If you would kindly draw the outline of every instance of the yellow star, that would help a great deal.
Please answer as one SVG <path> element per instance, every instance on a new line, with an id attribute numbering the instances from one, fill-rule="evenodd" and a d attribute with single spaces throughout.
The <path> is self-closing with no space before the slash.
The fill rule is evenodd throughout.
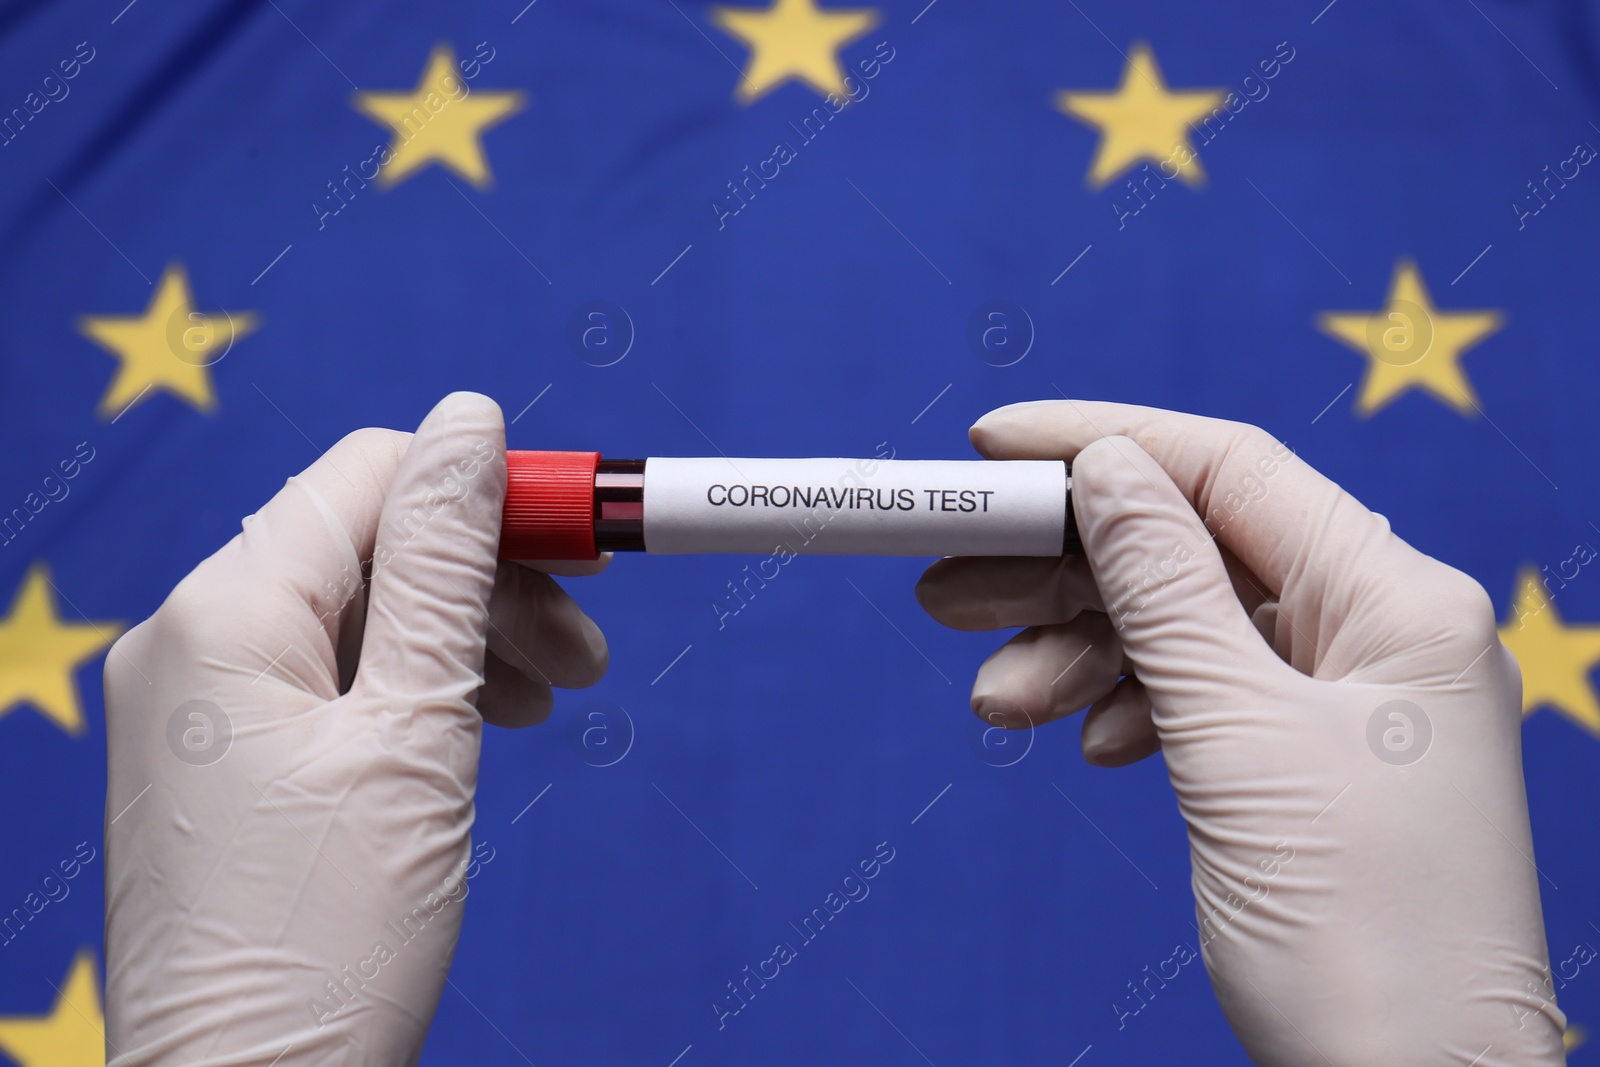
<path id="1" fill-rule="evenodd" d="M 1132 45 L 1118 88 L 1112 92 L 1059 90 L 1054 97 L 1057 110 L 1101 130 L 1101 141 L 1087 179 L 1090 188 L 1101 188 L 1141 161 L 1169 164 L 1188 185 L 1200 185 L 1205 175 L 1186 133 L 1190 125 L 1220 108 L 1227 94 L 1220 89 L 1169 92 L 1151 49 L 1141 41 Z"/>
<path id="2" fill-rule="evenodd" d="M 394 135 L 375 181 L 382 188 L 390 188 L 434 161 L 449 168 L 481 190 L 493 184 L 480 139 L 484 132 L 524 108 L 525 96 L 517 91 L 471 91 L 459 72 L 455 53 L 448 43 L 435 45 L 414 92 L 356 92 L 352 106 L 370 118 L 389 127 Z"/>
<path id="3" fill-rule="evenodd" d="M 80 664 L 107 648 L 123 628 L 120 623 L 64 623 L 60 617 L 46 565 L 36 562 L 29 570 L 12 603 L 10 614 L 0 622 L 0 717 L 21 702 L 28 701 L 70 735 L 81 736 L 87 729 L 73 673 Z"/>
<path id="4" fill-rule="evenodd" d="M 1564 1032 L 1564 1051 L 1570 1052 L 1586 1043 L 1588 1035 L 1586 1030 L 1582 1025 L 1572 1024 Z"/>
<path id="5" fill-rule="evenodd" d="M 0 1050 L 24 1067 L 103 1067 L 105 1060 L 104 1020 L 97 976 L 92 954 L 85 949 L 77 955 L 48 1015 L 0 1017 Z"/>
<path id="6" fill-rule="evenodd" d="M 1518 659 L 1523 677 L 1523 709 L 1525 715 L 1548 705 L 1594 735 L 1600 736 L 1600 708 L 1588 674 L 1600 661 L 1600 624 L 1564 624 L 1536 570 L 1527 567 L 1520 576 L 1511 616 L 1499 631 L 1500 639 Z"/>
<path id="7" fill-rule="evenodd" d="M 1398 261 L 1384 308 L 1376 312 L 1325 312 L 1318 319 L 1319 328 L 1370 358 L 1357 403 L 1358 413 L 1368 417 L 1410 388 L 1420 388 L 1467 416 L 1479 413 L 1475 392 L 1459 364 L 1465 351 L 1502 327 L 1504 320 L 1499 311 L 1442 311 L 1433 306 L 1420 274 L 1412 260 Z"/>
<path id="8" fill-rule="evenodd" d="M 216 407 L 209 369 L 226 355 L 235 341 L 258 328 L 254 313 L 197 312 L 183 265 L 174 263 L 167 267 L 144 314 L 135 316 L 84 316 L 78 322 L 79 331 L 107 349 L 122 362 L 97 411 L 104 418 L 115 418 L 154 388 L 165 388 L 205 413 Z"/>
<path id="9" fill-rule="evenodd" d="M 742 41 L 752 51 L 735 97 L 746 105 L 792 78 L 800 80 L 822 94 L 849 95 L 837 51 L 873 28 L 880 21 L 876 9 L 819 9 L 812 0 L 774 0 L 768 9 L 716 7 L 711 10 L 711 20 L 721 29 Z"/>

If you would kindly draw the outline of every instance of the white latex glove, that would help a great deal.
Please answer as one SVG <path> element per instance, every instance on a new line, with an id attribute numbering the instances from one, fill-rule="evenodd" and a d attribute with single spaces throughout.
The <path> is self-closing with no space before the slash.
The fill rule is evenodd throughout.
<path id="1" fill-rule="evenodd" d="M 1256 427 L 1143 408 L 1072 401 L 1012 405 L 987 414 L 970 432 L 977 449 L 992 459 L 1068 459 L 1084 556 L 1053 560 L 947 559 L 932 566 L 917 591 L 932 616 L 961 630 L 1027 626 L 980 668 L 971 700 L 981 717 L 1023 728 L 1091 706 L 1082 729 L 1088 762 L 1117 766 L 1162 750 L 1187 825 L 1202 952 L 1220 1005 L 1249 1055 L 1260 1065 L 1545 1067 L 1563 1063 L 1564 1017 L 1553 1001 L 1521 765 L 1520 671 L 1497 637 L 1495 612 L 1478 582 L 1408 546 L 1377 516 Z"/>
<path id="2" fill-rule="evenodd" d="M 490 855 L 472 855 L 470 838 L 482 719 L 514 726 L 542 720 L 551 708 L 550 686 L 592 685 L 607 665 L 601 632 L 546 574 L 495 561 L 506 478 L 502 413 L 488 397 L 459 392 L 440 402 L 414 435 L 371 428 L 348 435 L 243 524 L 243 532 L 186 577 L 153 616 L 120 639 L 106 664 L 109 765 L 107 856 L 107 1044 L 115 1065 L 391 1065 L 416 1062 L 451 963 L 469 879 Z M 229 742 L 215 710 L 232 723 Z"/>

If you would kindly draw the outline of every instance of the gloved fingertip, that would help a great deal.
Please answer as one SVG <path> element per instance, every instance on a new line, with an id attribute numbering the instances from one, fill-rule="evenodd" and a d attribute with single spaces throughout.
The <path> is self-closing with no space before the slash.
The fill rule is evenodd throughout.
<path id="1" fill-rule="evenodd" d="M 1095 713 L 1100 704 L 1083 718 L 1083 735 L 1082 739 L 1083 759 L 1088 765 L 1112 768 L 1127 766 L 1155 755 L 1162 745 L 1153 725 L 1141 729 L 1129 721 L 1109 721 L 1109 717 Z"/>
<path id="2" fill-rule="evenodd" d="M 448 435 L 466 438 L 489 438 L 498 450 L 504 451 L 504 418 L 498 404 L 486 395 L 469 391 L 457 391 L 446 395 L 432 408 L 419 425 L 414 442 L 422 442 Z"/>
<path id="3" fill-rule="evenodd" d="M 581 614 L 579 626 L 589 651 L 588 663 L 592 670 L 588 680 L 583 682 L 583 687 L 596 684 L 604 677 L 609 667 L 609 646 L 603 632 L 597 623 L 586 614 Z"/>
<path id="4" fill-rule="evenodd" d="M 1036 436 L 1030 429 L 1032 423 L 1043 414 L 1048 414 L 1049 409 L 1061 405 L 1062 401 L 1044 400 L 1014 403 L 993 410 L 980 417 L 969 429 L 969 439 L 977 451 L 987 458 L 1001 457 L 1019 445 L 1025 445 L 1028 439 Z"/>
<path id="5" fill-rule="evenodd" d="M 1109 435 L 1092 441 L 1081 450 L 1073 462 L 1073 505 L 1080 532 L 1088 544 L 1098 527 L 1108 520 L 1148 507 L 1174 521 L 1185 524 L 1193 512 L 1160 464 L 1133 439 L 1123 435 Z"/>
<path id="6" fill-rule="evenodd" d="M 1111 695 L 1095 704 L 1085 716 L 1081 737 L 1081 750 L 1086 763 L 1096 767 L 1115 768 L 1129 765 L 1147 758 L 1160 749 L 1160 741 L 1150 716 L 1149 704 L 1130 682 L 1125 680 Z"/>
<path id="7" fill-rule="evenodd" d="M 553 708 L 554 698 L 550 686 L 524 673 L 518 666 L 490 652 L 485 658 L 484 673 L 485 683 L 477 694 L 476 703 L 479 712 L 485 722 L 508 729 L 518 729 L 546 722 Z"/>
<path id="8" fill-rule="evenodd" d="M 1153 746 L 1135 746 L 1115 742 L 1103 741 L 1092 744 L 1085 743 L 1082 750 L 1085 762 L 1092 766 L 1111 769 L 1127 766 L 1147 758 L 1159 749 L 1159 745 Z"/>
<path id="9" fill-rule="evenodd" d="M 975 424 L 969 428 L 969 441 L 977 452 L 986 458 L 991 456 L 993 433 L 993 424 L 984 422 L 990 417 L 986 415 Z"/>
<path id="10" fill-rule="evenodd" d="M 457 419 L 487 418 L 497 421 L 502 417 L 498 403 L 486 395 L 477 392 L 461 390 L 449 393 L 438 402 L 429 414 L 428 419 L 436 416 Z"/>
<path id="11" fill-rule="evenodd" d="M 1074 465 L 1074 474 L 1079 475 L 1081 467 L 1088 466 L 1097 473 L 1102 473 L 1111 464 L 1120 461 L 1119 466 L 1130 473 L 1138 469 L 1137 457 L 1143 457 L 1151 463 L 1156 464 L 1131 437 L 1120 434 L 1111 434 L 1096 439 L 1085 446 L 1080 452 Z"/>
<path id="12" fill-rule="evenodd" d="M 944 559 L 931 565 L 921 576 L 914 587 L 914 597 L 925 612 L 936 619 L 940 617 L 941 611 L 949 601 L 948 584 L 942 577 L 949 571 L 949 566 Z"/>
<path id="13" fill-rule="evenodd" d="M 914 594 L 920 606 L 933 620 L 946 627 L 964 631 L 983 631 L 997 628 L 992 607 L 988 599 L 967 580 L 966 570 L 957 558 L 951 557 L 934 564 L 918 581 Z"/>
<path id="14" fill-rule="evenodd" d="M 1017 704 L 992 696 L 980 696 L 975 693 L 970 704 L 975 715 L 989 726 L 1007 730 L 1023 730 L 1033 728 L 1036 724 L 1035 719 Z"/>

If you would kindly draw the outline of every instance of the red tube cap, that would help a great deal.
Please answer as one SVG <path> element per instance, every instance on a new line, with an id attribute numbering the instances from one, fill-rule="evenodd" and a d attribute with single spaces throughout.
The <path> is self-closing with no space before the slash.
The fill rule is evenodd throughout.
<path id="1" fill-rule="evenodd" d="M 499 557 L 503 559 L 549 560 L 590 560 L 598 557 L 594 535 L 594 496 L 595 474 L 601 456 L 596 452 L 530 451 L 507 450 L 507 490 L 503 513 Z"/>

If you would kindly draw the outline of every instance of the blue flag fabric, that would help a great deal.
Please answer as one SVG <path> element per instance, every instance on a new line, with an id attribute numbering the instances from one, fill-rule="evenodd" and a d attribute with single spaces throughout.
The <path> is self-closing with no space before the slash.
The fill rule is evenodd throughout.
<path id="1" fill-rule="evenodd" d="M 965 427 L 1003 402 L 1066 396 L 1144 403 L 1259 423 L 1390 520 L 1411 543 L 1476 576 L 1501 608 L 1528 687 L 1525 757 L 1554 973 L 1577 1064 L 1600 1003 L 1592 794 L 1599 764 L 1600 478 L 1582 434 L 1597 391 L 1594 245 L 1600 226 L 1596 5 L 1576 2 L 1045 3 L 613 0 L 384 5 L 231 0 L 15 3 L 0 7 L 0 249 L 0 1053 L 24 1065 L 97 1063 L 104 829 L 140 798 L 106 797 L 100 663 L 115 634 L 138 621 L 291 475 L 357 426 L 412 427 L 444 392 L 474 388 L 501 402 L 512 447 L 596 449 L 608 455 L 969 455 Z M 996 738 L 967 712 L 967 685 L 999 638 L 942 631 L 915 606 L 913 559 L 634 557 L 572 587 L 610 636 L 613 669 L 594 691 L 564 694 L 545 727 L 486 735 L 475 837 L 485 855 L 424 1063 L 1243 1063 L 1199 964 L 1185 837 L 1159 757 L 1116 773 L 1083 766 L 1072 724 Z"/>

